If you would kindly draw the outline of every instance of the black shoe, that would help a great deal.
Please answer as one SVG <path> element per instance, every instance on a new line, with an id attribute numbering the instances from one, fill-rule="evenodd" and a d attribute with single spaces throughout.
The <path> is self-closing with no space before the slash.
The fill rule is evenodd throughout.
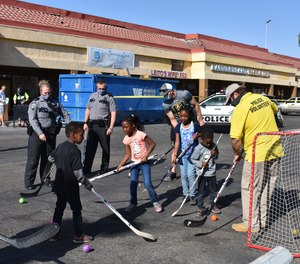
<path id="1" fill-rule="evenodd" d="M 98 175 L 101 175 L 106 173 L 110 170 L 108 169 L 101 169 L 98 173 Z"/>
<path id="2" fill-rule="evenodd" d="M 190 205 L 194 205 L 192 206 L 197 205 L 197 201 L 195 197 L 190 197 Z"/>
<path id="3" fill-rule="evenodd" d="M 61 232 L 59 231 L 58 233 L 49 239 L 49 242 L 55 242 L 61 238 Z"/>
<path id="4" fill-rule="evenodd" d="M 29 186 L 27 186 L 26 189 L 29 190 L 34 190 L 35 188 L 35 186 L 31 185 Z"/>
<path id="5" fill-rule="evenodd" d="M 164 181 L 169 182 L 174 180 L 175 178 L 176 180 L 176 173 L 172 172 L 171 173 L 167 173 L 169 174 L 165 177 Z"/>
<path id="6" fill-rule="evenodd" d="M 47 178 L 44 183 L 44 184 L 50 188 L 54 187 L 53 186 L 53 183 L 52 183 L 50 178 Z"/>

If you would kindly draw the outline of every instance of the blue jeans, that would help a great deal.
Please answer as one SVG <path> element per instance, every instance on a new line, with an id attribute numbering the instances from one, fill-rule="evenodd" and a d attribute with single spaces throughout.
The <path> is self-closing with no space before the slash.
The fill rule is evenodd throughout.
<path id="1" fill-rule="evenodd" d="M 195 176 L 195 168 L 193 164 L 189 161 L 187 156 L 183 156 L 182 161 L 181 159 L 182 165 L 180 165 L 181 175 L 181 179 L 183 191 L 183 195 L 186 196 L 188 193 L 190 197 L 195 197 L 196 193 L 196 183 L 190 191 L 190 189 L 194 182 L 196 177 Z"/>
<path id="2" fill-rule="evenodd" d="M 139 172 L 142 171 L 144 185 L 148 192 L 150 199 L 151 202 L 153 203 L 157 201 L 157 195 L 151 181 L 151 169 L 149 163 L 145 163 L 135 166 L 130 169 L 130 175 L 131 179 L 130 184 L 130 204 L 137 206 L 137 190 L 138 182 Z"/>
<path id="3" fill-rule="evenodd" d="M 209 191 L 209 198 L 210 204 L 212 204 L 216 196 L 216 176 L 209 177 L 201 176 L 199 180 L 199 185 L 198 189 L 197 202 L 198 208 L 204 208 L 204 203 L 205 189 L 206 185 L 208 185 Z"/>

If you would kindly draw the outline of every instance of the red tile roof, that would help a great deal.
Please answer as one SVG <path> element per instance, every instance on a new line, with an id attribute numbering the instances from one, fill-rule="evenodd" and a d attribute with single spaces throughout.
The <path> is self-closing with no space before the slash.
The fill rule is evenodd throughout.
<path id="1" fill-rule="evenodd" d="M 129 43 L 133 43 L 141 45 L 185 52 L 203 52 L 247 59 L 269 64 L 283 65 L 300 69 L 300 59 L 276 54 L 270 53 L 265 49 L 253 46 L 199 34 L 182 34 L 158 29 L 110 19 L 83 14 L 60 9 L 54 8 L 13 0 L 0 0 L 0 24 L 18 27 L 29 28 L 60 33 L 108 40 Z"/>

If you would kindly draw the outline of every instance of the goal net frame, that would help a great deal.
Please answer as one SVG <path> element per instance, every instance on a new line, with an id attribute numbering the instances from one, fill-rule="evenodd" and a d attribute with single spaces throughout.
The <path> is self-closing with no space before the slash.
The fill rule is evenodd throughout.
<path id="1" fill-rule="evenodd" d="M 247 240 L 247 246 L 251 248 L 255 248 L 260 250 L 269 251 L 277 246 L 282 246 L 289 250 L 294 257 L 300 258 L 300 161 L 300 130 L 285 130 L 287 131 L 269 132 L 262 132 L 257 134 L 253 141 L 250 184 L 249 213 Z M 257 152 L 257 144 L 262 137 L 273 137 L 266 140 L 276 140 L 282 151 L 282 155 L 274 159 L 266 161 L 255 163 Z M 260 188 L 256 188 L 259 177 L 255 180 L 255 166 L 262 166 L 263 172 Z M 270 149 L 265 153 L 275 152 Z M 272 167 L 271 162 L 273 165 L 275 160 L 276 166 Z M 269 172 L 273 169 L 273 174 Z M 272 175 L 276 178 L 271 179 Z"/>

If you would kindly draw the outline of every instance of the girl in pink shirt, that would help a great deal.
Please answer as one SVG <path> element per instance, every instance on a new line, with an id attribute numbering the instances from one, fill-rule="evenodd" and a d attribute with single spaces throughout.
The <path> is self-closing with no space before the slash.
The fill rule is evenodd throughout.
<path id="1" fill-rule="evenodd" d="M 130 115 L 122 121 L 122 127 L 124 132 L 126 136 L 124 137 L 123 142 L 125 145 L 125 155 L 123 159 L 117 167 L 118 172 L 122 166 L 130 159 L 134 162 L 140 162 L 140 163 L 130 168 L 130 205 L 124 210 L 127 212 L 132 212 L 136 209 L 137 203 L 137 191 L 139 172 L 142 171 L 144 185 L 148 192 L 151 201 L 154 207 L 155 211 L 159 213 L 162 209 L 161 205 L 157 201 L 157 195 L 154 189 L 151 179 L 151 170 L 150 165 L 148 161 L 148 157 L 155 147 L 156 143 L 144 132 L 138 129 L 138 125 L 140 124 L 139 120 L 135 115 Z"/>

